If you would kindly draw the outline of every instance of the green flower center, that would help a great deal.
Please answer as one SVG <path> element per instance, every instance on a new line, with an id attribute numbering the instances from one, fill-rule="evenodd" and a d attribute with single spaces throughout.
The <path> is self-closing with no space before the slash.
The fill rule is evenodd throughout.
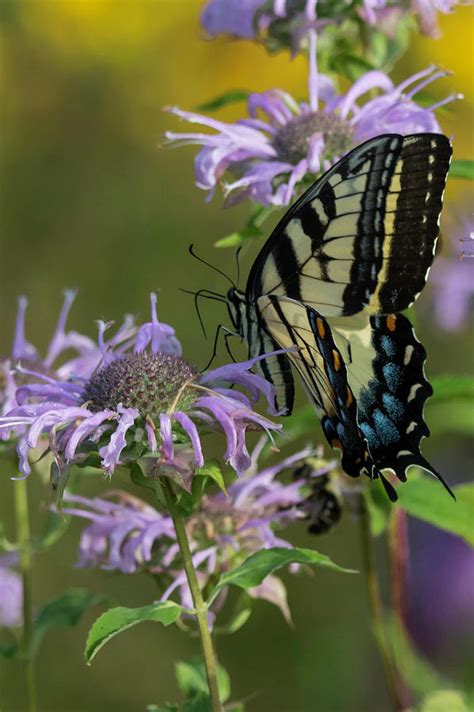
<path id="1" fill-rule="evenodd" d="M 197 391 L 189 387 L 198 375 L 197 369 L 182 358 L 172 354 L 143 352 L 126 355 L 110 363 L 95 373 L 84 387 L 83 400 L 88 403 L 91 410 L 98 411 L 107 409 L 116 410 L 119 405 L 128 408 L 132 407 L 137 409 L 142 417 L 156 417 L 174 406 L 175 410 L 187 410 L 198 397 Z"/>
<path id="2" fill-rule="evenodd" d="M 340 156 L 347 152 L 353 144 L 353 129 L 349 122 L 340 118 L 337 114 L 317 111 L 298 115 L 288 123 L 278 130 L 272 142 L 280 160 L 295 164 L 307 156 L 310 138 L 316 133 L 322 134 L 325 146 L 324 151 L 324 156 Z"/>

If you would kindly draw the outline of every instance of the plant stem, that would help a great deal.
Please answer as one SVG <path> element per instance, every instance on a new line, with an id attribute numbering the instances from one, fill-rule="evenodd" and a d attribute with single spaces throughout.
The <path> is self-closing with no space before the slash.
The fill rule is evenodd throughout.
<path id="1" fill-rule="evenodd" d="M 383 611 L 380 594 L 380 590 L 375 561 L 375 555 L 370 527 L 369 516 L 365 499 L 361 494 L 360 501 L 360 526 L 362 555 L 365 572 L 373 629 L 379 652 L 383 662 L 387 684 L 395 710 L 399 712 L 404 709 L 403 700 L 399 690 L 397 673 L 388 644 L 385 631 Z"/>
<path id="2" fill-rule="evenodd" d="M 195 609 L 199 630 L 211 701 L 212 712 L 223 712 L 219 697 L 217 678 L 217 662 L 207 620 L 207 607 L 203 599 L 196 575 L 184 522 L 175 505 L 176 499 L 172 484 L 168 478 L 163 477 L 161 481 L 168 508 L 174 523 L 177 538 L 183 560 L 183 562 Z"/>
<path id="3" fill-rule="evenodd" d="M 407 514 L 401 508 L 393 506 L 389 521 L 388 530 L 388 545 L 390 576 L 391 604 L 395 617 L 395 622 L 400 628 L 404 636 L 408 636 L 407 627 L 407 613 L 406 580 L 409 555 Z M 400 679 L 399 688 L 406 706 L 410 706 L 410 695 L 407 687 Z"/>
<path id="4" fill-rule="evenodd" d="M 23 626 L 20 647 L 20 653 L 25 665 L 26 684 L 28 699 L 28 708 L 29 712 L 37 711 L 33 660 L 31 654 L 31 647 L 33 627 L 32 604 L 32 552 L 29 519 L 27 480 L 19 480 L 14 482 L 14 491 L 17 537 L 20 553 L 20 566 L 23 588 Z"/>

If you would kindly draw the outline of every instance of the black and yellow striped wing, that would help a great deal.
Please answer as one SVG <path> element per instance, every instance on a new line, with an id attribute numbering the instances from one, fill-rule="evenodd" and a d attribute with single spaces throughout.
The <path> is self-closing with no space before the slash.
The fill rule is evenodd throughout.
<path id="1" fill-rule="evenodd" d="M 348 316 L 365 309 L 372 314 L 387 314 L 403 310 L 412 303 L 424 286 L 433 258 L 438 232 L 443 193 L 451 155 L 450 141 L 444 136 L 437 134 L 418 134 L 413 136 L 385 135 L 373 139 L 356 148 L 332 168 L 303 195 L 280 221 L 258 256 L 249 275 L 246 291 L 246 301 L 252 303 L 265 294 L 291 298 L 312 307 L 325 317 Z"/>
<path id="2" fill-rule="evenodd" d="M 402 481 L 406 481 L 406 472 L 411 465 L 419 466 L 437 478 L 449 489 L 438 472 L 430 465 L 420 452 L 420 441 L 430 433 L 423 419 L 424 404 L 433 391 L 424 374 L 425 350 L 417 339 L 409 320 L 401 314 L 370 316 L 365 314 L 336 319 L 326 319 L 312 308 L 294 300 L 267 295 L 258 299 L 258 307 L 264 319 L 268 333 L 275 344 L 288 349 L 287 356 L 299 374 L 307 392 L 319 415 L 325 435 L 331 446 L 341 450 L 343 470 L 353 478 L 362 474 L 381 479 L 391 499 L 396 500 L 396 494 L 384 476 L 384 471 L 391 471 Z"/>

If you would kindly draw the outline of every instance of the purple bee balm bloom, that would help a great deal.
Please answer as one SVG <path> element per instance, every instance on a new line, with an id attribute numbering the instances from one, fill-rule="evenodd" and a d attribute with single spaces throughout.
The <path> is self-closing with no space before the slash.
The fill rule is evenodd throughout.
<path id="1" fill-rule="evenodd" d="M 315 453 L 311 448 L 307 448 L 281 461 L 277 464 L 257 472 L 257 461 L 267 439 L 262 438 L 252 453 L 250 466 L 244 476 L 229 487 L 227 494 L 204 495 L 198 510 L 187 519 L 187 529 L 195 567 L 202 587 L 212 578 L 238 565 L 251 554 L 262 549 L 276 546 L 291 548 L 291 544 L 277 533 L 291 522 L 305 517 L 304 508 L 307 496 L 308 478 L 285 484 L 276 478 L 284 470 L 293 469 Z M 176 592 L 184 606 L 193 608 L 187 581 L 179 560 L 179 550 L 171 517 L 166 513 L 157 511 L 142 501 L 123 492 L 110 492 L 111 499 L 89 499 L 74 495 L 66 495 L 66 513 L 88 519 L 90 523 L 83 532 L 80 539 L 78 566 L 98 566 L 127 573 L 144 570 L 163 576 L 163 601 Z M 290 619 L 285 587 L 279 578 L 273 576 L 266 579 L 265 583 L 251 590 L 250 594 L 256 598 L 263 598 L 279 606 L 286 618 Z M 333 465 L 329 463 L 312 473 L 312 478 L 329 472 Z"/>
<path id="2" fill-rule="evenodd" d="M 472 203 L 466 211 L 458 213 L 455 219 L 443 229 L 443 233 L 449 237 L 450 255 L 443 256 L 436 260 L 430 273 L 430 279 L 434 309 L 436 321 L 443 330 L 450 331 L 460 330 L 468 325 L 474 298 L 474 290 L 473 267 L 469 257 L 474 256 L 468 249 L 459 253 L 459 244 L 471 246 L 474 239 L 474 217 L 472 213 Z"/>
<path id="3" fill-rule="evenodd" d="M 181 348 L 171 327 L 159 323 L 156 317 L 156 296 L 151 294 L 152 320 L 137 330 L 135 337 L 128 342 L 128 349 L 109 347 L 103 354 L 103 362 L 88 378 L 72 376 L 66 381 L 38 372 L 29 372 L 31 381 L 16 390 L 17 406 L 0 419 L 0 429 L 7 433 L 16 428 L 24 430 L 17 445 L 21 471 L 26 476 L 30 473 L 29 453 L 46 434 L 59 471 L 72 464 L 82 461 L 91 448 L 98 453 L 103 470 L 111 476 L 117 466 L 139 460 L 149 476 L 156 477 L 173 472 L 183 486 L 188 487 L 195 468 L 201 467 L 204 463 L 199 429 L 219 430 L 225 434 L 227 445 L 224 457 L 239 475 L 249 467 L 250 459 L 246 446 L 246 429 L 266 430 L 268 434 L 282 427 L 253 411 L 252 404 L 262 394 L 267 397 L 269 405 L 273 402 L 273 390 L 266 380 L 252 373 L 251 369 L 259 358 L 226 366 L 202 375 L 179 355 Z M 228 388 L 235 384 L 243 386 L 249 395 Z"/>
<path id="4" fill-rule="evenodd" d="M 0 415 L 5 414 L 18 405 L 16 398 L 16 391 L 19 386 L 26 383 L 30 380 L 29 371 L 39 372 L 45 375 L 61 379 L 67 378 L 76 362 L 91 357 L 93 353 L 97 353 L 97 348 L 92 340 L 87 337 L 72 331 L 66 331 L 66 324 L 68 315 L 76 293 L 70 290 L 65 292 L 64 302 L 52 337 L 44 357 L 40 355 L 38 349 L 27 340 L 25 333 L 25 317 L 27 305 L 27 299 L 21 296 L 18 302 L 18 308 L 11 353 L 6 357 L 0 360 Z M 69 350 L 73 350 L 74 355 L 59 367 L 54 364 Z M 0 439 L 4 439 L 5 433 L 0 431 Z"/>
<path id="5" fill-rule="evenodd" d="M 201 15 L 201 24 L 211 38 L 223 33 L 237 38 L 250 39 L 257 39 L 268 45 L 272 49 L 290 46 L 293 53 L 297 52 L 307 37 L 310 31 L 318 31 L 334 20 L 333 18 L 316 19 L 316 0 L 236 0 L 209 0 L 206 4 Z"/>
<path id="6" fill-rule="evenodd" d="M 250 39 L 254 37 L 256 33 L 256 28 L 254 22 L 255 15 L 258 9 L 264 4 L 265 0 L 232 0 L 210 0 L 206 4 L 201 15 L 201 23 L 204 28 L 211 38 L 223 33 L 246 39 Z"/>
<path id="7" fill-rule="evenodd" d="M 10 567 L 17 562 L 18 558 L 17 554 L 6 554 L 0 558 L 0 627 L 5 627 L 10 628 L 20 626 L 22 622 L 23 591 L 21 578 L 19 574 Z"/>
<path id="8" fill-rule="evenodd" d="M 235 180 L 223 182 L 229 205 L 247 198 L 264 205 L 288 205 L 302 186 L 332 164 L 359 143 L 383 133 L 409 134 L 423 132 L 441 132 L 433 110 L 459 97 L 454 94 L 428 107 L 421 107 L 414 102 L 415 95 L 429 84 L 448 73 L 431 67 L 419 72 L 396 86 L 384 72 L 370 71 L 358 79 L 346 94 L 338 95 L 330 78 L 318 73 L 316 61 L 316 34 L 310 30 L 309 102 L 298 102 L 289 94 L 278 89 L 251 94 L 248 100 L 248 117 L 233 123 L 226 123 L 210 117 L 173 108 L 168 110 L 180 118 L 212 129 L 214 133 L 193 132 L 187 133 L 166 132 L 167 141 L 174 145 L 194 144 L 203 146 L 195 160 L 196 185 L 212 197 L 219 182 L 229 173 Z M 376 91 L 381 93 L 360 105 L 362 96 Z"/>
<path id="9" fill-rule="evenodd" d="M 458 0 L 411 0 L 411 7 L 413 11 L 417 15 L 421 31 L 425 34 L 435 38 L 440 36 L 437 18 L 437 13 L 440 12 L 446 14 L 452 12 L 458 3 Z"/>

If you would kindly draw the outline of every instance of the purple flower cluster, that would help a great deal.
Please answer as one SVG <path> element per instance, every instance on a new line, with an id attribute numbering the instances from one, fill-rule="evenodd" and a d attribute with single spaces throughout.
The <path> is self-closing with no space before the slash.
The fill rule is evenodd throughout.
<path id="1" fill-rule="evenodd" d="M 261 549 L 273 547 L 292 547 L 289 542 L 277 533 L 291 522 L 306 517 L 306 502 L 311 479 L 325 474 L 333 467 L 331 463 L 312 471 L 311 476 L 284 484 L 277 477 L 283 470 L 292 470 L 315 454 L 309 447 L 283 460 L 276 465 L 257 471 L 257 460 L 265 444 L 263 437 L 252 453 L 250 466 L 244 476 L 232 484 L 227 492 L 204 496 L 197 511 L 191 515 L 186 524 L 195 566 L 202 588 L 213 578 L 243 562 L 249 555 Z M 123 492 L 110 492 L 110 498 L 90 499 L 75 495 L 67 495 L 65 511 L 70 515 L 78 516 L 91 521 L 81 535 L 77 567 L 97 566 L 126 573 L 144 570 L 161 575 L 166 582 L 162 601 L 177 591 L 181 604 L 192 609 L 190 592 L 179 558 L 179 549 L 171 517 L 166 513 L 159 512 L 142 501 Z M 285 617 L 289 618 L 285 589 L 280 579 L 271 575 L 263 584 L 250 591 L 251 595 L 269 600 L 279 606 Z"/>
<path id="2" fill-rule="evenodd" d="M 73 331 L 66 331 L 67 320 L 76 292 L 67 289 L 58 320 L 44 357 L 40 356 L 38 349 L 26 339 L 25 319 L 28 300 L 24 297 L 19 298 L 17 315 L 11 353 L 0 360 L 0 415 L 5 415 L 20 404 L 17 401 L 17 389 L 35 380 L 38 374 L 45 379 L 51 378 L 60 381 L 64 381 L 73 376 L 77 378 L 89 376 L 104 358 L 110 349 L 120 350 L 125 347 L 134 334 L 133 321 L 131 317 L 127 317 L 112 339 L 104 341 L 104 332 L 108 325 L 100 323 L 100 334 L 98 344 L 86 336 Z M 0 429 L 0 440 L 8 438 L 14 428 Z M 64 362 L 64 356 L 67 352 L 69 356 Z M 61 365 L 55 365 L 62 361 Z"/>
<path id="3" fill-rule="evenodd" d="M 246 445 L 246 429 L 264 429 L 269 433 L 281 427 L 253 411 L 252 404 L 263 393 L 270 405 L 273 401 L 273 388 L 267 381 L 251 372 L 256 359 L 219 368 L 203 375 L 181 357 L 181 347 L 171 327 L 158 322 L 156 311 L 156 295 L 151 294 L 151 321 L 134 330 L 131 336 L 126 324 L 112 340 L 104 342 L 105 323 L 99 324 L 99 341 L 90 352 L 66 367 L 67 379 L 60 374 L 20 369 L 21 374 L 27 373 L 29 381 L 17 387 L 14 397 L 17 404 L 0 419 L 0 432 L 18 434 L 18 451 L 21 471 L 26 477 L 30 472 L 29 455 L 45 435 L 60 472 L 72 464 L 83 462 L 90 451 L 98 452 L 103 470 L 111 476 L 117 466 L 142 458 L 146 463 L 148 475 L 155 477 L 172 472 L 179 475 L 181 484 L 187 487 L 194 470 L 204 464 L 199 428 L 222 430 L 225 435 L 227 447 L 224 457 L 239 475 L 251 465 Z M 244 386 L 249 395 L 229 388 L 234 385 Z"/>
<path id="4" fill-rule="evenodd" d="M 290 94 L 278 89 L 251 94 L 248 100 L 248 118 L 229 123 L 174 107 L 168 110 L 180 118 L 212 129 L 214 133 L 192 132 L 185 133 L 165 132 L 166 140 L 173 145 L 202 145 L 195 162 L 196 185 L 212 197 L 218 184 L 227 173 L 235 179 L 223 183 L 229 205 L 248 198 L 263 205 L 287 205 L 292 201 L 300 183 L 326 169 L 357 144 L 383 133 L 398 133 L 404 135 L 420 132 L 442 132 L 433 111 L 460 96 L 451 95 L 427 107 L 420 107 L 413 98 L 429 84 L 448 73 L 430 66 L 395 86 L 386 74 L 380 71 L 370 71 L 358 79 L 345 94 L 338 94 L 331 79 L 318 73 L 316 61 L 316 34 L 310 33 L 309 97 L 307 102 L 298 102 Z M 360 104 L 361 98 L 378 90 L 379 95 Z"/>
<path id="5" fill-rule="evenodd" d="M 423 33 L 432 37 L 439 37 L 438 13 L 451 13 L 460 0 L 364 0 L 360 4 L 354 3 L 317 2 L 312 0 L 239 0 L 207 0 L 201 15 L 201 24 L 211 38 L 223 33 L 237 38 L 248 39 L 264 38 L 269 34 L 282 34 L 282 24 L 288 27 L 289 32 L 301 36 L 311 27 L 319 26 L 311 23 L 317 4 L 319 13 L 324 19 L 319 23 L 331 21 L 337 23 L 356 14 L 372 27 L 377 27 L 388 34 L 393 34 L 395 22 L 405 15 L 413 13 L 417 18 L 420 28 Z"/>

